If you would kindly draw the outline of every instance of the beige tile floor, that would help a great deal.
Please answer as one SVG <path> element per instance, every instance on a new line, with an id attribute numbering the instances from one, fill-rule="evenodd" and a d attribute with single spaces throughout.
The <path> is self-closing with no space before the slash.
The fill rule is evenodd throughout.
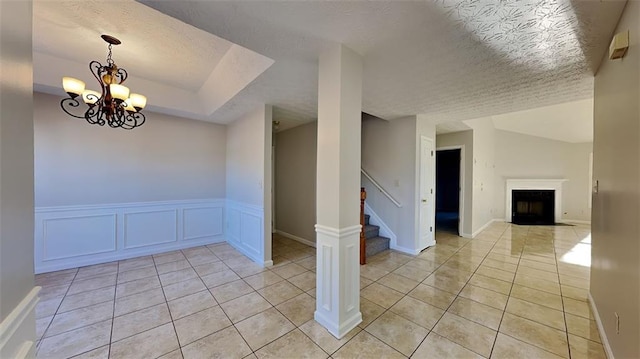
<path id="1" fill-rule="evenodd" d="M 273 241 L 274 267 L 261 269 L 226 243 L 38 275 L 35 281 L 44 288 L 37 308 L 38 358 L 164 358 L 251 357 L 296 358 L 300 357 L 443 358 L 606 358 L 588 305 L 590 236 L 587 226 L 530 227 L 496 223 L 472 240 L 438 233 L 436 246 L 415 257 L 392 251 L 383 252 L 361 267 L 361 309 L 364 321 L 343 339 L 337 340 L 312 319 L 315 305 L 315 249 L 276 235 Z"/>

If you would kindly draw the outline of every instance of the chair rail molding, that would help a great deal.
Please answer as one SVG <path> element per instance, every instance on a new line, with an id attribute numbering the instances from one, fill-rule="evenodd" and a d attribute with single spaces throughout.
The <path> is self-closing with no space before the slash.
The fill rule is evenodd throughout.
<path id="1" fill-rule="evenodd" d="M 47 207 L 35 208 L 35 274 L 107 262 L 196 246 L 221 242 L 225 241 L 224 222 L 225 201 L 221 199 L 198 199 L 167 201 L 105 204 L 99 205 Z"/>

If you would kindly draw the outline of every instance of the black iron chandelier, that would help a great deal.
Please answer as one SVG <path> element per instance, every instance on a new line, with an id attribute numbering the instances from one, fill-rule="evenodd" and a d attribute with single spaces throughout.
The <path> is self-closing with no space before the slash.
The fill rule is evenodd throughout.
<path id="1" fill-rule="evenodd" d="M 129 130 L 141 126 L 145 121 L 145 116 L 140 112 L 146 105 L 146 97 L 142 95 L 131 93 L 127 87 L 122 85 L 127 78 L 128 74 L 125 69 L 117 67 L 112 58 L 112 46 L 121 44 L 121 41 L 114 37 L 107 35 L 101 35 L 102 39 L 108 43 L 108 53 L 105 66 L 97 61 L 91 61 L 89 65 L 90 70 L 100 85 L 101 92 L 86 90 L 84 81 L 69 77 L 63 77 L 63 87 L 69 97 L 62 100 L 60 104 L 63 110 L 69 115 L 76 118 L 85 119 L 88 123 L 102 126 L 106 124 L 113 128 L 123 128 Z M 88 109 L 82 114 L 77 110 L 80 104 L 77 97 L 81 96 Z"/>

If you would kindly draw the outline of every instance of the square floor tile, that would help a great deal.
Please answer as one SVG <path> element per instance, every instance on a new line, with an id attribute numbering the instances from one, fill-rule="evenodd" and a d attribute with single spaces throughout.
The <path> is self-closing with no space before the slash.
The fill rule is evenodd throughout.
<path id="1" fill-rule="evenodd" d="M 394 313 L 399 315 L 427 329 L 431 330 L 444 313 L 444 310 L 408 296 L 406 296 L 389 309 Z"/>
<path id="2" fill-rule="evenodd" d="M 272 307 L 272 305 L 259 294 L 257 292 L 253 292 L 230 301 L 221 304 L 222 308 L 233 323 L 236 323 Z"/>
<path id="3" fill-rule="evenodd" d="M 271 358 L 275 359 L 286 358 L 294 358 L 304 356 L 306 358 L 314 358 L 323 359 L 328 357 L 328 354 L 325 352 L 310 339 L 298 329 L 296 329 L 274 341 L 260 349 L 254 354 L 259 358 Z"/>
<path id="4" fill-rule="evenodd" d="M 116 342 L 111 343 L 110 357 L 115 359 L 120 358 L 126 359 L 137 358 L 155 358 L 173 351 L 179 348 L 177 337 L 172 323 L 168 323 L 163 325 Z"/>
<path id="5" fill-rule="evenodd" d="M 496 331 L 451 313 L 447 312 L 433 329 L 434 332 L 460 345 L 485 357 L 489 357 L 496 335 Z"/>
<path id="6" fill-rule="evenodd" d="M 168 302 L 168 304 L 173 320 L 176 320 L 186 316 L 217 305 L 218 304 L 208 290 L 204 290 Z"/>
<path id="7" fill-rule="evenodd" d="M 445 359 L 455 358 L 476 359 L 482 359 L 483 357 L 476 353 L 468 349 L 433 332 L 431 332 L 418 348 L 412 357 L 415 358 L 422 358 Z"/>
<path id="8" fill-rule="evenodd" d="M 242 321 L 235 325 L 237 329 L 252 349 L 255 351 L 294 329 L 295 327 L 290 321 L 275 309 L 271 308 Z"/>
<path id="9" fill-rule="evenodd" d="M 208 335 L 214 333 L 231 325 L 233 325 L 219 306 L 215 306 L 190 315 L 174 321 L 175 329 L 181 346 L 184 346 Z"/>
<path id="10" fill-rule="evenodd" d="M 509 300 L 506 311 L 510 313 L 560 330 L 565 331 L 566 329 L 564 314 L 562 311 L 557 310 L 512 297 Z"/>
<path id="11" fill-rule="evenodd" d="M 361 328 L 355 328 L 346 334 L 343 338 L 337 339 L 331 334 L 321 325 L 314 320 L 310 320 L 299 327 L 299 329 L 304 333 L 327 353 L 332 354 L 345 344 L 352 338 L 360 332 Z"/>
<path id="12" fill-rule="evenodd" d="M 567 358 L 569 357 L 567 337 L 565 332 L 513 315 L 509 313 L 505 313 L 500 328 L 500 332 L 560 356 Z"/>
<path id="13" fill-rule="evenodd" d="M 209 335 L 190 344 L 182 348 L 182 352 L 184 355 L 184 359 L 217 358 L 243 358 L 252 352 L 244 340 L 233 326 L 231 326 L 213 334 Z"/>
<path id="14" fill-rule="evenodd" d="M 218 303 L 223 303 L 250 293 L 254 291 L 252 287 L 242 280 L 237 280 L 211 289 L 210 291 Z"/>
<path id="15" fill-rule="evenodd" d="M 474 301 L 463 297 L 458 297 L 452 304 L 448 310 L 450 312 L 494 330 L 498 330 L 502 317 L 504 311 Z"/>
<path id="16" fill-rule="evenodd" d="M 299 326 L 308 321 L 314 318 L 314 314 L 316 307 L 316 302 L 314 298 L 305 293 L 303 293 L 276 306 L 276 309 L 286 316 L 291 322 L 297 326 Z"/>
<path id="17" fill-rule="evenodd" d="M 169 301 L 188 295 L 207 289 L 206 287 L 200 279 L 196 277 L 192 279 L 182 281 L 164 286 L 163 289 L 167 301 Z"/>
<path id="18" fill-rule="evenodd" d="M 387 309 L 394 305 L 398 301 L 403 297 L 403 294 L 390 288 L 381 285 L 376 283 L 373 283 L 361 291 L 361 296 Z"/>
<path id="19" fill-rule="evenodd" d="M 387 358 L 391 359 L 398 358 L 406 358 L 406 357 L 386 344 L 365 331 L 362 331 L 355 336 L 346 344 L 340 348 L 337 352 L 332 355 L 332 358 L 337 359 L 358 358 Z"/>
<path id="20" fill-rule="evenodd" d="M 104 345 L 109 344 L 111 332 L 111 319 L 106 321 L 94 324 L 57 335 L 43 339 L 40 344 L 38 352 L 38 356 L 42 358 L 62 358 L 71 357 L 86 352 Z"/>
<path id="21" fill-rule="evenodd" d="M 424 284 L 420 284 L 420 285 L 410 292 L 408 295 L 423 302 L 430 304 L 441 309 L 446 310 L 450 305 L 456 297 L 456 294 L 444 291 Z"/>
<path id="22" fill-rule="evenodd" d="M 302 293 L 302 291 L 287 281 L 283 281 L 261 289 L 257 291 L 273 305 L 277 305 Z"/>
<path id="23" fill-rule="evenodd" d="M 369 333 L 405 355 L 410 356 L 430 331 L 400 316 L 388 311 L 383 314 L 379 317 L 365 329 Z"/>
<path id="24" fill-rule="evenodd" d="M 170 322 L 171 322 L 171 317 L 167 305 L 163 303 L 158 305 L 147 308 L 118 317 L 114 318 L 111 340 L 115 342 L 120 340 Z"/>
<path id="25" fill-rule="evenodd" d="M 113 301 L 111 301 L 102 303 L 78 309 L 55 315 L 45 335 L 47 337 L 53 336 L 65 332 L 76 329 L 107 320 L 110 320 L 113 316 Z"/>

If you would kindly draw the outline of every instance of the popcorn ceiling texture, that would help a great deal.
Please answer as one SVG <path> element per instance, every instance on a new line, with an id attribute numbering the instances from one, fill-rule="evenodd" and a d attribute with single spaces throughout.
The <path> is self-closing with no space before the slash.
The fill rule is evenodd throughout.
<path id="1" fill-rule="evenodd" d="M 437 122 L 460 121 L 593 97 L 593 74 L 606 50 L 613 30 L 624 6 L 622 1 L 518 0 L 444 0 L 417 2 L 333 2 L 317 1 L 295 2 L 263 2 L 211 1 L 192 2 L 143 0 L 142 3 L 224 40 L 235 43 L 275 60 L 274 64 L 205 120 L 227 124 L 262 102 L 274 106 L 274 120 L 305 122 L 317 118 L 318 55 L 332 43 L 342 43 L 360 53 L 364 58 L 363 111 L 388 120 L 416 114 L 426 114 Z M 227 45 L 214 45 L 208 40 L 192 36 L 190 32 L 167 30 L 153 22 L 141 25 L 138 17 L 154 10 L 144 7 L 129 18 L 116 26 L 134 36 L 146 39 L 144 55 L 136 55 L 141 67 L 148 66 L 146 76 L 157 76 L 159 70 L 169 71 L 166 81 L 191 90 L 211 71 L 211 66 Z M 74 5 L 59 13 L 62 20 L 66 13 L 81 12 L 73 17 L 78 26 L 91 28 L 96 35 L 104 29 L 96 29 L 91 14 L 82 13 L 82 6 Z M 34 46 L 43 51 L 52 51 L 42 41 L 34 40 Z M 182 44 L 176 48 L 162 42 L 166 38 Z M 176 19 L 164 19 L 161 24 L 173 24 Z"/>

